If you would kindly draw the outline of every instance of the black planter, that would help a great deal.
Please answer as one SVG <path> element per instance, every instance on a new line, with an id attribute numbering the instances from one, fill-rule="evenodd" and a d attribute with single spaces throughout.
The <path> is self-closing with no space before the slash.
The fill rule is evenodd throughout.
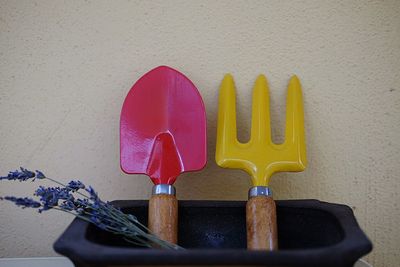
<path id="1" fill-rule="evenodd" d="M 286 201 L 277 201 L 277 207 L 279 250 L 274 252 L 246 250 L 245 201 L 179 201 L 179 245 L 188 249 L 183 251 L 173 251 L 157 249 L 148 249 L 136 247 L 117 236 L 101 230 L 93 225 L 79 219 L 75 219 L 54 245 L 54 249 L 59 253 L 70 258 L 76 266 L 161 265 L 250 265 L 273 266 L 287 266 L 350 267 L 362 256 L 371 251 L 372 245 L 358 225 L 352 211 L 348 206 L 328 203 L 315 200 L 290 200 Z M 115 206 L 121 207 L 125 212 L 135 214 L 142 223 L 147 224 L 147 212 L 148 202 L 139 200 L 130 201 L 112 201 Z"/>

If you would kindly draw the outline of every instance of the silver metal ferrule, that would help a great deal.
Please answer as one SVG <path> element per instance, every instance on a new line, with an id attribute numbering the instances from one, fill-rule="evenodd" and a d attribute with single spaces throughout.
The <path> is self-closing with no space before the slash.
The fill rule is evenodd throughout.
<path id="1" fill-rule="evenodd" d="M 257 186 L 250 188 L 250 189 L 248 193 L 248 198 L 250 199 L 251 197 L 260 196 L 272 196 L 272 191 L 269 187 L 265 186 Z"/>
<path id="2" fill-rule="evenodd" d="M 152 195 L 158 195 L 162 194 L 173 195 L 175 196 L 176 192 L 175 187 L 171 185 L 167 184 L 156 184 L 158 185 L 154 185 L 152 189 Z"/>

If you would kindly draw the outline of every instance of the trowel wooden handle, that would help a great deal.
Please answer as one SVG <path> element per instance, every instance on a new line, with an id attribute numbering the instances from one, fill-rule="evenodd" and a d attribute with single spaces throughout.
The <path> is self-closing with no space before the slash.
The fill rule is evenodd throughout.
<path id="1" fill-rule="evenodd" d="M 251 250 L 277 250 L 278 248 L 276 213 L 276 208 L 275 203 L 272 197 L 268 196 L 256 196 L 250 198 L 247 203 L 246 210 L 247 239 L 247 248 Z"/>
<path id="2" fill-rule="evenodd" d="M 162 194 L 158 194 L 152 196 L 149 201 L 148 222 L 148 226 L 151 232 L 158 236 L 159 238 L 172 243 L 177 244 L 178 213 L 178 201 L 174 195 Z"/>

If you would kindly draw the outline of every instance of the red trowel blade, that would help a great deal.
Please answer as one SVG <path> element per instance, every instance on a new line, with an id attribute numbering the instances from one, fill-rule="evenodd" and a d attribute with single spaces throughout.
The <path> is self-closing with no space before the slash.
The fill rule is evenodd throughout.
<path id="1" fill-rule="evenodd" d="M 201 170 L 206 165 L 206 119 L 204 105 L 198 90 L 190 80 L 178 71 L 165 66 L 161 66 L 152 70 L 140 78 L 129 91 L 122 108 L 120 122 L 120 157 L 121 167 L 124 172 L 130 174 L 148 174 L 155 184 L 172 184 L 181 172 Z"/>

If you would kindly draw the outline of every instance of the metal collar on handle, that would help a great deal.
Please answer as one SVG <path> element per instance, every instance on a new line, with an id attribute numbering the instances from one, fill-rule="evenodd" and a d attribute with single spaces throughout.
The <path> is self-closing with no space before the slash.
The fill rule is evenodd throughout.
<path id="1" fill-rule="evenodd" d="M 250 188 L 250 189 L 248 193 L 248 198 L 250 199 L 251 197 L 260 196 L 272 196 L 272 191 L 269 187 L 265 186 L 257 186 Z"/>
<path id="2" fill-rule="evenodd" d="M 167 184 L 156 184 L 158 185 L 154 185 L 152 189 L 152 195 L 158 195 L 162 194 L 173 195 L 175 196 L 176 192 L 175 187 L 171 185 Z"/>

